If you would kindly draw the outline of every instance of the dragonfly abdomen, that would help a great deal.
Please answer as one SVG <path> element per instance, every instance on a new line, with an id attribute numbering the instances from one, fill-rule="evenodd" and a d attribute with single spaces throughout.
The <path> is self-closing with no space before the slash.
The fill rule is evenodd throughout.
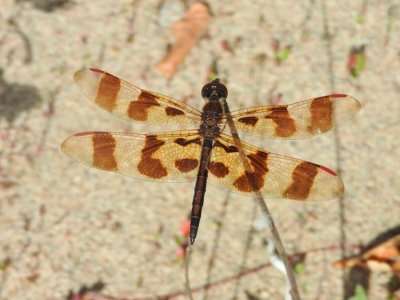
<path id="1" fill-rule="evenodd" d="M 202 148 L 200 162 L 200 166 L 198 172 L 195 186 L 194 191 L 194 195 L 192 205 L 191 219 L 190 230 L 190 243 L 193 244 L 197 235 L 198 228 L 200 223 L 201 213 L 204 201 L 205 191 L 206 193 L 206 186 L 208 175 L 208 168 L 209 158 L 211 154 L 213 140 L 208 138 L 204 138 Z"/>

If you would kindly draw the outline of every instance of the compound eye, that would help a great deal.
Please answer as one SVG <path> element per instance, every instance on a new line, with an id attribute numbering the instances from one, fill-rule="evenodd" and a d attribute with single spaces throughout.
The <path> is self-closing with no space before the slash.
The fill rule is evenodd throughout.
<path id="1" fill-rule="evenodd" d="M 210 98 L 211 94 L 213 90 L 212 85 L 213 84 L 209 83 L 204 86 L 203 87 L 201 93 L 202 97 L 206 99 Z"/>
<path id="2" fill-rule="evenodd" d="M 217 92 L 219 97 L 222 98 L 227 98 L 228 94 L 228 90 L 227 90 L 226 86 L 220 83 L 217 86 Z"/>

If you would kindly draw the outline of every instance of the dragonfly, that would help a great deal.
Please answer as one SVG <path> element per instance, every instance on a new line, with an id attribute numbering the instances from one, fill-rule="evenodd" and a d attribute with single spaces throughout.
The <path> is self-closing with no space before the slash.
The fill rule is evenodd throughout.
<path id="1" fill-rule="evenodd" d="M 322 165 L 272 153 L 242 141 L 241 146 L 251 169 L 247 169 L 240 161 L 240 153 L 237 142 L 233 136 L 226 133 L 227 117 L 223 104 L 229 94 L 226 86 L 216 79 L 203 86 L 201 96 L 206 101 L 201 111 L 185 103 L 163 95 L 140 88 L 107 72 L 93 68 L 78 70 L 74 75 L 74 81 L 86 97 L 101 108 L 119 118 L 156 125 L 170 125 L 183 126 L 188 130 L 144 134 L 134 133 L 102 132 L 80 132 L 69 137 L 63 142 L 61 149 L 67 156 L 94 168 L 118 173 L 139 179 L 161 182 L 184 182 L 196 180 L 190 219 L 190 243 L 193 244 L 198 233 L 207 182 L 222 189 L 251 196 L 256 192 L 266 198 L 283 198 L 302 201 L 317 201 L 338 198 L 344 193 L 344 184 L 338 175 L 332 170 Z M 272 138 L 291 139 L 308 138 L 329 131 L 333 128 L 342 125 L 354 117 L 361 108 L 360 102 L 351 96 L 344 94 L 332 94 L 287 105 L 267 105 L 236 110 L 230 113 L 230 117 L 238 132 Z"/>

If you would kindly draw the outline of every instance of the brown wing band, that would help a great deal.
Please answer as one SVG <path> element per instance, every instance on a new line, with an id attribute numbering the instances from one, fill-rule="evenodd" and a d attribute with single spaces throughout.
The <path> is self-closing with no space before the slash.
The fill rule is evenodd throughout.
<path id="1" fill-rule="evenodd" d="M 294 170 L 292 176 L 293 180 L 291 184 L 284 192 L 283 196 L 290 199 L 299 200 L 306 200 L 309 194 L 314 181 L 315 176 L 318 174 L 318 166 L 307 162 L 303 162 L 297 166 Z"/>
<path id="2" fill-rule="evenodd" d="M 288 110 L 287 105 L 283 105 L 285 106 L 274 107 L 270 109 L 270 113 L 264 118 L 268 119 L 272 119 L 275 123 L 277 125 L 275 129 L 275 136 L 280 137 L 290 137 L 295 134 L 296 130 L 296 126 L 295 122 L 290 116 Z"/>
<path id="3" fill-rule="evenodd" d="M 117 163 L 114 156 L 115 146 L 116 148 L 116 142 L 113 136 L 109 133 L 103 132 L 105 133 L 94 134 L 92 138 L 93 146 L 93 165 L 99 168 L 107 170 L 117 170 Z"/>
<path id="4" fill-rule="evenodd" d="M 312 133 L 319 132 L 324 132 L 328 131 L 332 128 L 333 124 L 332 113 L 333 115 L 333 105 L 332 101 L 328 95 L 323 97 L 319 97 L 314 99 L 311 104 L 310 108 L 311 118 L 311 123 L 308 129 L 308 131 Z"/>
<path id="5" fill-rule="evenodd" d="M 116 107 L 116 103 L 121 82 L 120 83 L 120 79 L 108 73 L 104 72 L 99 85 L 96 96 L 95 103 L 108 111 L 112 112 Z"/>

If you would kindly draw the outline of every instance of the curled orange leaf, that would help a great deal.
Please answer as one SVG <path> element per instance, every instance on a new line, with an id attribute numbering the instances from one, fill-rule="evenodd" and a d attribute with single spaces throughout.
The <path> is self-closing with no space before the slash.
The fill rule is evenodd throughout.
<path id="1" fill-rule="evenodd" d="M 195 2 L 186 13 L 185 17 L 182 19 L 173 23 L 172 27 L 176 40 L 171 50 L 161 61 L 156 64 L 156 67 L 165 77 L 170 78 L 173 76 L 177 69 L 191 49 L 195 45 L 197 41 L 205 32 L 211 19 L 211 16 L 208 8 L 206 4 L 199 2 Z"/>
<path id="2" fill-rule="evenodd" d="M 371 270 L 385 270 L 395 272 L 400 272 L 400 234 L 382 242 L 367 250 L 363 251 L 359 254 L 354 256 L 336 261 L 334 264 L 335 267 L 344 268 L 351 268 L 355 266 L 361 266 L 367 268 Z"/>

